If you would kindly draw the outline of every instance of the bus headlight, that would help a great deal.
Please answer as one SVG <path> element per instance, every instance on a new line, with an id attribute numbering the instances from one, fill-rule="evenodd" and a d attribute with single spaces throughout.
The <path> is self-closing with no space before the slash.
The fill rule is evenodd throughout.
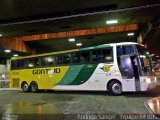
<path id="1" fill-rule="evenodd" d="M 151 83 L 151 79 L 149 78 L 147 78 L 143 81 L 146 83 Z"/>
<path id="2" fill-rule="evenodd" d="M 157 77 L 155 75 L 154 80 L 156 83 L 157 81 Z"/>

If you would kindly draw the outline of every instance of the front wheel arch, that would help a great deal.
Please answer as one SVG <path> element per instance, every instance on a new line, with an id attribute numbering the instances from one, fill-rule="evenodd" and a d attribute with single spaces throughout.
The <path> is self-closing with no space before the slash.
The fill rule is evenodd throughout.
<path id="1" fill-rule="evenodd" d="M 117 95 L 115 96 L 120 95 L 122 94 L 122 84 L 119 80 L 115 79 L 113 79 L 109 81 L 107 85 L 107 89 L 111 95 Z M 119 84 L 120 90 L 118 93 L 114 92 L 112 88 L 113 86 L 113 84 Z"/>

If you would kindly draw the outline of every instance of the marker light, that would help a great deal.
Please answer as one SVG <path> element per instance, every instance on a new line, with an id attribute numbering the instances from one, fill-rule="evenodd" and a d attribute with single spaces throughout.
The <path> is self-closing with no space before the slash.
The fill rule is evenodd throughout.
<path id="1" fill-rule="evenodd" d="M 118 22 L 118 20 L 110 20 L 106 21 L 106 24 L 117 24 Z"/>

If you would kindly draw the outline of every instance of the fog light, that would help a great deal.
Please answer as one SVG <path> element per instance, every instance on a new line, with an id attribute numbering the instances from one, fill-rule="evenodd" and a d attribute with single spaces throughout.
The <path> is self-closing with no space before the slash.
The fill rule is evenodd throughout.
<path id="1" fill-rule="evenodd" d="M 149 83 L 151 83 L 151 79 L 150 78 L 146 78 L 144 82 Z"/>
<path id="2" fill-rule="evenodd" d="M 157 77 L 155 75 L 154 80 L 156 83 L 157 81 Z"/>

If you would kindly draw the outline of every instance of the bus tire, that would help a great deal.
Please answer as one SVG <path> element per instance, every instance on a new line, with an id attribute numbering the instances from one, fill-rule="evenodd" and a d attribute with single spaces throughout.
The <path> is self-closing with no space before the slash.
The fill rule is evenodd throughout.
<path id="1" fill-rule="evenodd" d="M 21 86 L 23 92 L 28 92 L 29 91 L 29 87 L 27 83 L 28 82 L 23 82 Z"/>
<path id="2" fill-rule="evenodd" d="M 30 88 L 30 92 L 31 92 L 35 93 L 38 92 L 38 85 L 34 80 L 32 83 L 31 81 Z"/>
<path id="3" fill-rule="evenodd" d="M 122 86 L 120 82 L 115 80 L 113 81 L 111 81 L 108 86 L 109 93 L 112 95 L 113 95 L 117 96 L 122 94 Z"/>

